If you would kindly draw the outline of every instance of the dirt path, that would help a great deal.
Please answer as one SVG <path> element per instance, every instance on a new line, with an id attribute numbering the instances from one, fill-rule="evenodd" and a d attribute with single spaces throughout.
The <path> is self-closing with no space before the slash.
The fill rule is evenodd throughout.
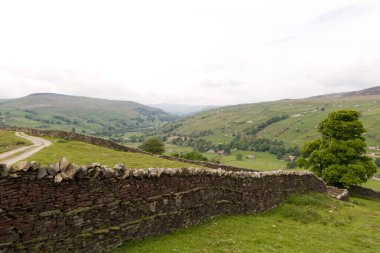
<path id="1" fill-rule="evenodd" d="M 25 159 L 44 148 L 52 144 L 51 143 L 51 142 L 47 140 L 40 138 L 32 136 L 26 135 L 25 133 L 19 132 L 15 132 L 16 136 L 26 139 L 32 142 L 33 143 L 31 146 L 27 146 L 15 149 L 15 150 L 10 151 L 0 154 L 0 163 L 4 163 L 8 165 L 10 165 Z"/>

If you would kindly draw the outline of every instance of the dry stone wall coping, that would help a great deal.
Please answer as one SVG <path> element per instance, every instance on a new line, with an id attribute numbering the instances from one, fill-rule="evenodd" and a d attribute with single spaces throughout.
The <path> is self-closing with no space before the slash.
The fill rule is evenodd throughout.
<path id="1" fill-rule="evenodd" d="M 46 167 L 41 167 L 40 164 L 35 161 L 21 161 L 17 163 L 12 167 L 0 166 L 0 177 L 4 178 L 8 177 L 13 178 L 18 177 L 20 172 L 34 172 L 36 179 L 48 178 L 53 180 L 56 183 L 60 183 L 65 180 L 81 179 L 88 178 L 107 178 L 124 179 L 129 177 L 138 178 L 148 178 L 159 177 L 163 175 L 175 176 L 173 175 L 188 176 L 211 175 L 221 177 L 244 178 L 261 178 L 270 176 L 291 175 L 301 176 L 308 175 L 315 177 L 314 173 L 307 171 L 291 171 L 281 170 L 260 172 L 252 171 L 230 171 L 220 168 L 216 169 L 200 168 L 193 167 L 185 168 L 127 168 L 121 163 L 116 165 L 112 168 L 98 163 L 94 163 L 79 166 L 71 163 L 63 156 L 60 161 L 56 163 L 50 164 Z M 322 182 L 322 179 L 317 178 Z"/>

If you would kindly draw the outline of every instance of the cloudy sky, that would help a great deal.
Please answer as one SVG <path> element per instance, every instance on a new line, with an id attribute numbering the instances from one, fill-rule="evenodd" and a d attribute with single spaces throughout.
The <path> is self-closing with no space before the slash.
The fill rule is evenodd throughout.
<path id="1" fill-rule="evenodd" d="M 37 92 L 50 92 L 153 103 L 210 104 L 220 105 L 253 102 L 286 98 L 297 98 L 327 93 L 360 89 L 380 85 L 380 0 L 276 0 L 256 1 L 190 0 L 114 1 L 110 0 L 98 1 L 67 0 L 61 1 L 48 0 L 4 1 L 0 0 L 0 98 L 18 97 Z"/>

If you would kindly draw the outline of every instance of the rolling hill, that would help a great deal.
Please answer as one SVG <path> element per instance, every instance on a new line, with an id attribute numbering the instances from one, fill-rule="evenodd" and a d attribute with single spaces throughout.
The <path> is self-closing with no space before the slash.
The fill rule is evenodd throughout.
<path id="1" fill-rule="evenodd" d="M 149 106 L 161 109 L 166 112 L 172 114 L 180 116 L 185 116 L 204 111 L 220 107 L 218 106 L 199 105 L 195 105 L 175 104 L 153 104 Z"/>
<path id="2" fill-rule="evenodd" d="M 358 91 L 332 94 L 301 99 L 289 99 L 277 101 L 249 104 L 245 104 L 223 107 L 199 113 L 190 116 L 184 119 L 168 125 L 161 131 L 176 136 L 187 136 L 209 140 L 215 143 L 228 143 L 237 135 L 245 135 L 252 132 L 257 138 L 263 138 L 283 140 L 288 145 L 296 145 L 300 146 L 306 141 L 316 139 L 319 135 L 316 128 L 319 122 L 325 118 L 329 112 L 344 109 L 358 110 L 361 114 L 361 119 L 367 131 L 366 138 L 369 145 L 380 145 L 380 86 Z"/>
<path id="3" fill-rule="evenodd" d="M 159 109 L 146 106 L 135 102 L 127 101 L 118 101 L 86 97 L 72 96 L 50 93 L 36 93 L 23 97 L 14 99 L 10 99 L 0 102 L 0 120 L 1 124 L 39 128 L 43 128 L 67 130 L 85 131 L 87 133 L 101 135 L 107 135 L 117 133 L 121 133 L 150 128 L 162 122 L 170 121 L 175 117 Z"/>

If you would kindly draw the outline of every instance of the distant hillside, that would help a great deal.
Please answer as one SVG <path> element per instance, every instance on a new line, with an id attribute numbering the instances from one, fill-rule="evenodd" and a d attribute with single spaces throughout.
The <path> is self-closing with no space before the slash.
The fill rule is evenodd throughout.
<path id="1" fill-rule="evenodd" d="M 311 97 L 305 99 L 326 99 L 337 98 L 345 100 L 349 99 L 358 100 L 367 100 L 372 98 L 370 97 L 375 97 L 380 96 L 380 86 L 375 86 L 377 87 L 373 87 L 357 91 L 347 92 L 329 94 Z"/>
<path id="2" fill-rule="evenodd" d="M 68 130 L 85 131 L 92 134 L 107 135 L 110 133 L 114 133 L 138 130 L 155 126 L 161 122 L 166 122 L 175 118 L 162 110 L 129 101 L 118 101 L 112 100 L 47 93 L 36 93 L 21 98 L 11 99 L 0 102 L 0 119 L 2 124 L 11 125 L 41 128 L 48 128 Z"/>
<path id="3" fill-rule="evenodd" d="M 190 115 L 199 112 L 207 110 L 212 109 L 218 108 L 219 106 L 199 105 L 194 105 L 174 104 L 153 104 L 149 106 L 151 106 L 162 109 L 164 111 L 168 113 L 180 116 Z"/>
<path id="4" fill-rule="evenodd" d="M 291 99 L 269 102 L 250 104 L 245 104 L 223 107 L 195 114 L 184 119 L 170 124 L 163 129 L 161 133 L 177 136 L 185 136 L 197 138 L 203 138 L 218 143 L 228 143 L 237 135 L 245 135 L 249 134 L 254 135 L 259 138 L 277 139 L 282 140 L 289 145 L 295 144 L 300 146 L 306 141 L 316 139 L 319 135 L 316 128 L 319 122 L 325 118 L 329 112 L 341 109 L 350 109 L 359 111 L 361 114 L 361 119 L 368 132 L 366 136 L 368 144 L 373 144 L 380 145 L 380 86 L 359 91 L 333 94 L 326 95 L 302 99 Z"/>

